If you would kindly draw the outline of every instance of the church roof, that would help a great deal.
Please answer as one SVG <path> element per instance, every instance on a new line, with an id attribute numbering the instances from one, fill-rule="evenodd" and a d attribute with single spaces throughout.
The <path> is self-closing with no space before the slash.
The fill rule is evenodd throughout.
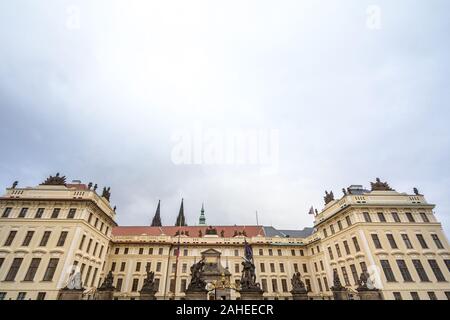
<path id="1" fill-rule="evenodd" d="M 267 237 L 275 237 L 277 236 L 285 238 L 287 237 L 296 238 L 306 238 L 312 234 L 313 232 L 313 228 L 305 228 L 302 230 L 279 230 L 273 227 L 264 227 L 264 230 Z"/>

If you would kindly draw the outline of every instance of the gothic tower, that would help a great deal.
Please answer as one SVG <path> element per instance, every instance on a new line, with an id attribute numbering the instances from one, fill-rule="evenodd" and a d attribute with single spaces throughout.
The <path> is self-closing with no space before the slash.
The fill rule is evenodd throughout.
<path id="1" fill-rule="evenodd" d="M 176 220 L 175 226 L 187 226 L 185 219 L 184 212 L 184 207 L 183 203 L 184 199 L 183 198 L 181 204 L 180 208 L 179 213 Z"/>
<path id="2" fill-rule="evenodd" d="M 205 212 L 203 203 L 202 202 L 201 216 L 200 214 L 199 221 L 199 226 L 206 226 L 206 220 L 204 212 Z"/>
<path id="3" fill-rule="evenodd" d="M 162 226 L 162 224 L 160 214 L 160 200 L 159 200 L 155 215 L 154 216 L 152 221 L 151 226 Z"/>

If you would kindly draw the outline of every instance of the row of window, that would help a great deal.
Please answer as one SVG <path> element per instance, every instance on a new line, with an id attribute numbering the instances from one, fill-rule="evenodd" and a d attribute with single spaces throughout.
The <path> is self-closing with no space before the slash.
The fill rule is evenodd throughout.
<path id="1" fill-rule="evenodd" d="M 435 292 L 431 291 L 428 291 L 427 293 L 429 300 L 438 300 L 436 295 Z M 409 293 L 410 295 L 412 300 L 421 300 L 420 296 L 419 296 L 418 292 L 411 292 Z M 402 294 L 399 292 L 393 292 L 394 299 L 397 300 L 403 300 Z M 448 291 L 444 293 L 449 301 L 450 299 L 450 291 Z"/>
<path id="2" fill-rule="evenodd" d="M 88 241 L 88 243 L 85 251 L 87 254 L 91 254 L 91 250 L 94 239 L 92 238 L 91 237 Z M 84 250 L 84 245 L 86 241 L 87 236 L 85 235 L 83 235 L 79 245 L 79 247 L 78 249 L 82 251 Z M 93 248 L 92 254 L 93 256 L 97 256 L 97 251 L 100 243 L 97 241 L 96 241 Z M 98 253 L 98 257 L 101 258 L 103 253 L 104 247 L 104 245 L 101 245 Z"/>
<path id="3" fill-rule="evenodd" d="M 352 242 L 356 253 L 360 251 L 360 248 L 358 240 L 356 236 L 355 236 L 353 237 L 352 238 Z M 350 255 L 351 253 L 350 247 L 347 240 L 344 240 L 343 243 L 344 248 L 347 255 Z M 337 255 L 338 258 L 342 257 L 341 248 L 338 242 L 335 244 L 335 248 Z M 331 260 L 335 259 L 334 258 L 333 250 L 332 247 L 328 247 L 328 253 Z"/>
<path id="4" fill-rule="evenodd" d="M 355 286 L 359 284 L 359 275 L 363 272 L 367 272 L 367 267 L 365 262 L 361 262 L 359 263 L 360 267 L 360 271 L 361 271 L 359 274 L 356 265 L 354 264 L 349 265 L 351 274 L 352 275 L 353 285 L 356 285 Z M 336 272 L 340 278 L 339 272 L 339 270 L 342 275 L 343 281 L 344 282 L 340 281 L 346 285 L 344 286 L 350 286 L 352 285 L 350 281 L 349 275 L 345 266 L 342 266 L 340 270 L 336 269 L 333 269 L 333 273 Z M 319 289 L 321 292 L 323 289 L 320 279 L 318 277 L 318 281 Z M 326 282 L 326 278 L 323 278 L 325 285 L 326 283 L 325 287 L 326 291 L 329 291 L 328 285 Z"/>
<path id="5" fill-rule="evenodd" d="M 102 220 L 101 222 L 97 216 L 94 220 L 94 216 L 93 213 L 89 213 L 88 222 L 90 224 L 94 226 L 94 228 L 98 229 L 103 233 L 108 236 L 109 228 Z M 99 223 L 100 221 L 100 225 Z"/>
<path id="6" fill-rule="evenodd" d="M 27 292 L 18 292 L 16 300 L 25 300 L 27 297 Z M 46 294 L 46 292 L 38 292 L 37 297 L 36 295 L 36 300 L 45 300 Z M 0 292 L 0 300 L 5 300 L 6 298 L 7 293 L 5 292 Z"/>
<path id="7" fill-rule="evenodd" d="M 393 249 L 398 249 L 398 245 L 393 234 L 387 232 L 386 236 L 392 250 Z M 437 249 L 445 249 L 437 234 L 431 234 L 431 237 Z M 421 234 L 416 234 L 417 239 L 420 244 L 422 249 L 428 249 L 429 247 L 423 235 Z M 409 238 L 408 234 L 400 234 L 407 249 L 413 249 L 413 245 Z M 374 245 L 376 249 L 383 249 L 381 242 L 377 234 L 371 234 Z"/>
<path id="8" fill-rule="evenodd" d="M 17 217 L 18 218 L 26 218 L 29 212 L 29 208 L 28 207 L 25 207 L 21 208 Z M 42 218 L 45 212 L 45 208 L 37 208 L 36 212 L 35 212 L 33 218 L 38 219 Z M 51 219 L 55 219 L 60 218 L 61 208 L 54 208 L 50 216 Z M 2 217 L 3 218 L 7 218 L 11 216 L 11 213 L 13 209 L 12 207 L 6 207 L 3 212 Z M 68 212 L 66 218 L 68 219 L 72 219 L 74 218 L 76 213 L 76 209 L 75 208 L 71 208 Z"/>
<path id="9" fill-rule="evenodd" d="M 90 281 L 91 280 L 90 286 L 93 287 L 95 284 L 95 280 L 97 276 L 98 270 L 98 269 L 96 266 L 95 268 L 91 265 L 88 266 L 86 274 L 84 274 L 84 273 L 86 269 L 86 264 L 84 263 L 82 263 L 80 267 L 80 271 L 82 282 L 85 286 L 88 286 L 89 284 L 89 279 Z M 78 266 L 79 262 L 78 261 L 74 261 L 74 266 Z M 92 270 L 93 272 L 93 277 L 90 279 L 90 275 L 92 274 Z"/>
<path id="10" fill-rule="evenodd" d="M 4 280 L 5 281 L 11 282 L 15 281 L 17 275 L 21 267 L 23 262 L 23 258 L 14 258 L 12 263 L 8 271 Z M 35 276 L 41 263 L 42 258 L 32 258 L 32 259 L 25 275 L 23 281 L 34 281 Z M 42 281 L 52 281 L 56 269 L 59 262 L 59 258 L 50 258 L 45 272 Z M 4 262 L 5 258 L 0 258 L 0 269 Z"/>
<path id="11" fill-rule="evenodd" d="M 391 212 L 392 221 L 398 223 L 404 222 L 400 219 L 400 215 L 396 212 Z M 373 215 L 368 212 L 363 212 L 364 221 L 369 223 L 373 222 L 372 216 Z M 407 223 L 408 222 L 414 223 L 417 222 L 413 214 L 409 212 L 406 212 L 405 215 L 407 219 Z M 387 222 L 386 215 L 382 212 L 378 212 L 377 214 L 378 222 Z M 427 223 L 431 222 L 430 221 L 426 213 L 424 212 L 420 212 L 419 214 L 421 218 L 422 222 Z"/>
<path id="12" fill-rule="evenodd" d="M 339 231 L 342 231 L 344 228 L 343 224 L 341 220 L 339 220 L 338 219 L 337 224 Z M 352 225 L 352 224 L 350 216 L 346 216 L 345 219 L 348 228 L 349 227 Z M 336 232 L 334 225 L 335 224 L 330 224 L 329 228 L 330 228 L 331 235 L 334 235 Z M 325 228 L 324 227 L 323 232 L 324 238 L 328 237 L 327 229 Z"/>
<path id="13" fill-rule="evenodd" d="M 431 282 L 422 263 L 420 259 L 412 259 L 412 263 L 414 267 L 421 282 Z M 405 260 L 397 259 L 396 263 L 404 282 L 414 282 Z M 397 282 L 394 273 L 388 260 L 380 260 L 380 263 L 386 278 L 386 282 Z M 432 259 L 427 259 L 428 263 L 435 277 L 438 282 L 445 282 L 446 280 L 436 260 Z M 450 260 L 445 260 L 445 262 L 450 272 Z"/>
<path id="14" fill-rule="evenodd" d="M 32 230 L 28 231 L 22 241 L 21 246 L 25 247 L 29 246 L 35 234 L 35 231 Z M 11 230 L 8 236 L 3 245 L 5 247 L 13 246 L 12 245 L 13 243 L 16 238 L 17 232 L 17 230 Z M 51 231 L 44 231 L 44 232 L 39 242 L 39 246 L 42 247 L 46 246 L 49 240 L 51 235 Z M 56 246 L 60 247 L 64 246 L 68 233 L 67 231 L 62 231 L 58 239 Z"/>

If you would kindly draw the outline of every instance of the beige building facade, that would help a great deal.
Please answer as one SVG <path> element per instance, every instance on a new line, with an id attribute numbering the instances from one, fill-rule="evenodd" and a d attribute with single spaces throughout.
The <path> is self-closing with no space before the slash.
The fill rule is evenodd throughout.
<path id="1" fill-rule="evenodd" d="M 204 226 L 205 213 L 199 226 L 186 226 L 184 212 L 181 207 L 177 226 L 165 226 L 160 224 L 159 207 L 152 226 L 116 226 L 115 211 L 111 206 L 109 189 L 104 188 L 101 195 L 92 184 L 86 185 L 79 182 L 66 183 L 65 178 L 58 175 L 48 179 L 38 187 L 18 188 L 15 183 L 0 200 L 0 299 L 57 299 L 59 290 L 65 287 L 72 269 L 81 273 L 86 299 L 92 298 L 108 272 L 113 271 L 115 289 L 114 299 L 138 299 L 148 268 L 155 273 L 158 289 L 156 299 L 184 299 L 186 289 L 190 281 L 190 267 L 201 259 L 203 253 L 213 249 L 219 253 L 221 266 L 228 271 L 232 287 L 230 299 L 240 299 L 239 288 L 245 242 L 252 246 L 257 279 L 263 290 L 265 299 L 291 299 L 291 278 L 298 271 L 308 290 L 308 299 L 332 299 L 333 274 L 336 270 L 340 281 L 354 299 L 359 299 L 356 291 L 362 271 L 367 271 L 373 283 L 381 292 L 384 299 L 425 300 L 435 299 L 444 300 L 450 299 L 450 254 L 448 241 L 433 211 L 434 207 L 415 189 L 413 194 L 399 193 L 377 179 L 368 191 L 361 186 L 352 186 L 344 190 L 341 199 L 335 199 L 332 193 L 325 195 L 325 208 L 314 213 L 314 227 L 301 230 L 284 230 L 263 226 Z"/>

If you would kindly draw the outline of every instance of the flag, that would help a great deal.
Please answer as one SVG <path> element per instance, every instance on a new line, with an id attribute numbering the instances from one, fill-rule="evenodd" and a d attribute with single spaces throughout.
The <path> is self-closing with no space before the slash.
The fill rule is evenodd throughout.
<path id="1" fill-rule="evenodd" d="M 315 212 L 313 206 L 311 206 L 311 207 L 308 214 L 311 215 L 315 215 Z"/>
<path id="2" fill-rule="evenodd" d="M 246 240 L 245 241 L 244 251 L 245 253 L 245 258 L 247 261 L 251 261 L 252 263 L 253 259 L 253 252 L 251 246 L 248 244 Z"/>

